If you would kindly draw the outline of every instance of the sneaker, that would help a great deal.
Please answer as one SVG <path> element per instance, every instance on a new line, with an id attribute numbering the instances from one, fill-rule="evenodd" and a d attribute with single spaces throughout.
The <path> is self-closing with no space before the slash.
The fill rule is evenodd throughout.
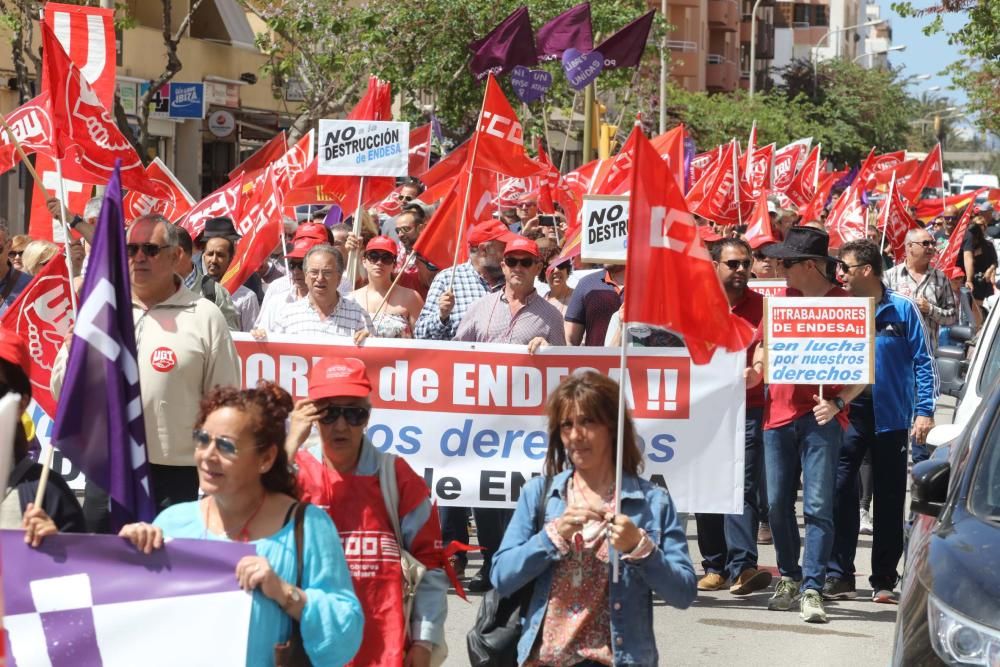
<path id="1" fill-rule="evenodd" d="M 872 601 L 881 604 L 891 604 L 896 605 L 900 603 L 897 600 L 893 591 L 886 589 L 880 589 L 873 592 Z"/>
<path id="2" fill-rule="evenodd" d="M 872 518 L 870 512 L 867 510 L 862 509 L 860 512 L 860 523 L 859 534 L 864 535 L 873 535 L 873 527 Z"/>
<path id="3" fill-rule="evenodd" d="M 791 609 L 794 603 L 799 597 L 799 590 L 801 583 L 783 576 L 776 586 L 773 594 L 768 603 L 768 609 L 774 611 L 787 611 Z"/>
<path id="4" fill-rule="evenodd" d="M 765 522 L 760 524 L 757 535 L 757 544 L 762 545 L 768 545 L 773 544 L 773 536 L 769 524 Z"/>
<path id="5" fill-rule="evenodd" d="M 697 589 L 703 591 L 719 591 L 726 587 L 727 583 L 727 579 L 719 573 L 709 572 L 700 579 L 697 584 Z"/>
<path id="6" fill-rule="evenodd" d="M 833 577 L 829 577 L 825 581 L 822 592 L 823 599 L 830 600 L 842 599 L 843 600 L 852 599 L 856 597 L 856 589 L 854 579 L 842 579 Z"/>
<path id="7" fill-rule="evenodd" d="M 751 567 L 742 572 L 730 588 L 730 593 L 737 596 L 746 595 L 767 588 L 770 584 L 772 580 L 772 574 L 765 570 L 761 570 Z"/>
<path id="8" fill-rule="evenodd" d="M 808 589 L 801 595 L 800 608 L 800 618 L 808 623 L 828 623 L 827 615 L 823 605 L 823 601 L 820 592 L 812 589 Z"/>

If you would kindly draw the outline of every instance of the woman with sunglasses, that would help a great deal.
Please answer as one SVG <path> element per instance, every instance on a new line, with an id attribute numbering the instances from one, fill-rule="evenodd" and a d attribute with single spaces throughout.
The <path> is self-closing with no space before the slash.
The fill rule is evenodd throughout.
<path id="1" fill-rule="evenodd" d="M 305 650 L 314 665 L 342 665 L 351 660 L 359 647 L 364 620 L 359 603 L 353 591 L 337 529 L 321 509 L 306 505 L 303 520 L 302 585 L 297 587 L 296 516 L 295 481 L 284 449 L 285 421 L 293 405 L 289 394 L 273 383 L 261 382 L 256 389 L 239 390 L 233 387 L 217 387 L 202 399 L 194 433 L 195 459 L 204 499 L 172 506 L 159 515 L 153 524 L 139 523 L 126 525 L 119 534 L 147 554 L 162 546 L 165 537 L 247 542 L 255 545 L 257 555 L 242 558 L 234 571 L 242 589 L 254 592 L 247 651 L 247 665 L 273 665 L 275 644 L 289 640 L 294 622 L 298 622 Z"/>
<path id="2" fill-rule="evenodd" d="M 416 291 L 397 285 L 391 289 L 393 281 L 393 269 L 397 260 L 398 248 L 393 239 L 383 236 L 377 236 L 367 243 L 363 256 L 363 265 L 368 277 L 367 284 L 351 293 L 350 297 L 364 308 L 371 315 L 374 326 L 373 336 L 385 338 L 412 338 L 415 324 L 423 307 L 423 300 Z"/>
<path id="3" fill-rule="evenodd" d="M 560 314 L 564 316 L 574 290 L 568 283 L 569 276 L 572 271 L 572 260 L 568 259 L 556 265 L 547 267 L 545 274 L 549 290 L 545 297 L 548 302 L 559 310 Z"/>
<path id="4" fill-rule="evenodd" d="M 517 649 L 517 664 L 534 666 L 625 665 L 660 665 L 653 628 L 653 593 L 670 605 L 684 610 L 696 597 L 695 573 L 684 534 L 668 491 L 639 477 L 643 461 L 631 415 L 625 413 L 621 489 L 615 489 L 618 383 L 599 373 L 590 371 L 569 375 L 552 393 L 546 407 L 549 443 L 544 465 L 544 478 L 535 478 L 525 486 L 494 562 L 491 578 L 499 594 L 507 597 L 529 583 L 535 582 Z M 618 583 L 611 582 L 611 550 L 621 557 Z M 615 495 L 621 498 L 620 512 L 615 514 Z M 540 509 L 543 518 L 540 527 L 534 524 Z"/>
<path id="5" fill-rule="evenodd" d="M 431 506 L 427 485 L 402 458 L 385 455 L 377 451 L 365 433 L 371 411 L 371 386 L 364 363 L 354 358 L 327 357 L 315 364 L 309 376 L 308 398 L 296 403 L 285 449 L 298 467 L 299 497 L 327 509 L 347 547 L 347 557 L 356 592 L 365 614 L 364 637 L 352 665 L 427 667 L 436 646 L 443 647 L 448 585 L 438 514 Z M 396 483 L 396 512 L 403 542 L 399 545 L 428 568 L 417 586 L 408 623 L 404 616 L 403 574 L 396 545 L 383 546 L 388 536 L 396 534 L 380 482 L 385 466 L 393 466 Z M 318 428 L 321 444 L 301 449 L 314 425 Z"/>
<path id="6" fill-rule="evenodd" d="M 24 234 L 19 234 L 11 238 L 11 249 L 9 255 L 10 261 L 13 267 L 19 271 L 24 271 L 22 260 L 23 252 L 26 247 L 32 240 L 31 236 Z"/>

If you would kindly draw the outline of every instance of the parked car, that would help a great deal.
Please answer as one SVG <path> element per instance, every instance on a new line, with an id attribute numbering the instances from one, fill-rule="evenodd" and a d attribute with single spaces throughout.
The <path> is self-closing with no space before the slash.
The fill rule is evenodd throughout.
<path id="1" fill-rule="evenodd" d="M 957 440 L 935 450 L 930 459 L 913 466 L 910 508 L 916 515 L 909 539 L 894 638 L 893 664 L 905 667 L 942 664 L 993 667 L 1000 664 L 1000 383 L 996 374 L 990 379 L 991 389 L 970 418 L 969 425 Z"/>
<path id="2" fill-rule="evenodd" d="M 996 188 L 1000 187 L 1000 180 L 995 174 L 970 174 L 963 175 L 961 183 L 961 192 L 967 192 L 977 190 L 984 187 L 989 188 Z"/>

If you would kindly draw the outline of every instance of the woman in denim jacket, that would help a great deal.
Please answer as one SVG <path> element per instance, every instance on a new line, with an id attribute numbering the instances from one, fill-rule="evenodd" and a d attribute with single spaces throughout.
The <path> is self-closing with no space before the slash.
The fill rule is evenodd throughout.
<path id="1" fill-rule="evenodd" d="M 518 647 L 519 665 L 566 667 L 581 665 L 658 665 L 658 656 L 653 633 L 652 592 L 677 608 L 687 608 L 696 596 L 696 578 L 684 535 L 668 492 L 638 477 L 642 459 L 630 415 L 625 416 L 621 513 L 614 515 L 618 383 L 593 371 L 568 376 L 553 393 L 548 401 L 549 445 L 545 461 L 545 475 L 553 479 L 545 498 L 544 522 L 540 530 L 533 524 L 545 489 L 545 478 L 535 478 L 524 487 L 516 510 L 494 559 L 491 579 L 499 594 L 507 596 L 534 580 L 534 588 Z M 612 584 L 609 547 L 621 554 L 620 581 Z"/>

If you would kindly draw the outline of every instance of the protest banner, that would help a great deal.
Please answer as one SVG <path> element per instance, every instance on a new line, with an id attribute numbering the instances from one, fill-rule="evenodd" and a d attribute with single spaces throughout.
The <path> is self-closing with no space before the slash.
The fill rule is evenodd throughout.
<path id="1" fill-rule="evenodd" d="M 409 123 L 388 121 L 320 119 L 319 124 L 319 134 L 318 175 L 377 176 L 407 176 L 409 166 Z"/>
<path id="2" fill-rule="evenodd" d="M 8 654 L 15 665 L 103 665 L 107 667 L 141 664 L 152 666 L 208 665 L 241 667 L 245 664 L 252 598 L 240 589 L 234 573 L 239 559 L 256 553 L 253 545 L 213 540 L 172 540 L 151 554 L 143 554 L 118 536 L 61 534 L 49 536 L 38 549 L 25 544 L 22 530 L 1 530 L 0 551 L 3 555 L 4 626 L 8 639 Z"/>
<path id="3" fill-rule="evenodd" d="M 365 362 L 373 388 L 373 410 L 367 432 L 375 448 L 402 456 L 427 482 L 438 505 L 513 508 L 523 483 L 541 472 L 547 446 L 546 398 L 565 376 L 588 367 L 615 378 L 619 377 L 619 351 L 608 348 L 549 347 L 529 356 L 525 346 L 411 340 L 404 344 L 385 339 L 368 339 L 360 348 L 347 339 L 314 338 L 303 343 L 301 337 L 273 336 L 264 343 L 244 334 L 234 334 L 245 386 L 252 387 L 261 379 L 275 380 L 296 398 L 306 397 L 311 364 L 323 356 L 355 357 Z M 710 364 L 695 367 L 684 349 L 647 348 L 630 351 L 626 387 L 644 457 L 644 476 L 668 487 L 680 511 L 734 513 L 742 508 L 745 393 L 742 375 L 746 354 L 718 352 Z"/>
<path id="4" fill-rule="evenodd" d="M 763 324 L 765 352 L 765 383 L 772 384 L 872 384 L 874 380 L 874 300 L 867 298 L 803 298 L 774 297 L 766 299 Z"/>
<path id="5" fill-rule="evenodd" d="M 787 287 L 786 280 L 782 278 L 780 279 L 752 279 L 748 281 L 747 286 L 752 290 L 760 294 L 765 297 L 779 297 L 784 296 Z"/>
<path id="6" fill-rule="evenodd" d="M 584 229 L 582 240 L 582 261 L 590 263 L 624 264 L 626 260 L 629 212 L 629 197 L 616 195 L 585 195 L 583 199 L 582 214 Z"/>

